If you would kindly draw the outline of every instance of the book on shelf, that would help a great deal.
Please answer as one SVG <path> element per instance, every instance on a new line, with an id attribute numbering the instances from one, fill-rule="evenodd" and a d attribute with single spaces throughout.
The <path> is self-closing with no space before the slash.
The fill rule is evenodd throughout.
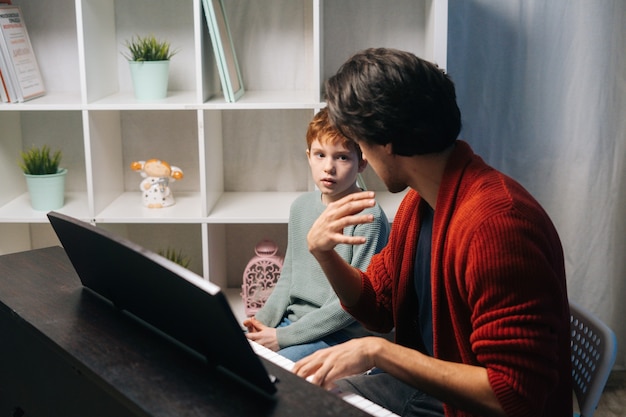
<path id="1" fill-rule="evenodd" d="M 0 69 L 0 101 L 4 103 L 7 103 L 9 100 L 4 81 L 3 80 L 2 74 Z"/>
<path id="2" fill-rule="evenodd" d="M 8 78 L 6 82 L 5 79 L 8 75 L 8 71 L 4 59 L 4 55 L 0 49 L 0 98 L 4 104 L 5 103 L 10 102 L 10 97 L 12 97 L 14 93 L 9 93 L 9 88 L 11 88 L 11 84 L 8 83 Z"/>
<path id="3" fill-rule="evenodd" d="M 3 102 L 17 102 L 18 98 L 15 91 L 14 86 L 16 82 L 14 71 L 10 70 L 7 59 L 7 54 L 4 50 L 3 41 L 1 33 L 0 34 L 0 79 L 4 91 L 3 96 Z M 4 100 L 4 96 L 6 96 L 6 101 Z"/>
<path id="4" fill-rule="evenodd" d="M 224 97 L 227 102 L 236 102 L 244 93 L 244 87 L 237 59 L 223 2 L 222 0 L 202 0 L 203 7 L 217 65 Z"/>
<path id="5" fill-rule="evenodd" d="M 0 52 L 4 58 L 0 62 L 3 80 L 7 87 L 8 98 L 10 102 L 21 102 L 43 96 L 45 92 L 44 84 L 23 17 L 20 7 L 13 5 L 0 5 Z"/>

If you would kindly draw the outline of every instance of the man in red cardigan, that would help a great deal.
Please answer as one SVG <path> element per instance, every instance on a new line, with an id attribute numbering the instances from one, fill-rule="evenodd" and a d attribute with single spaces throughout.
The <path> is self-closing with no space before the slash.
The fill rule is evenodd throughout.
<path id="1" fill-rule="evenodd" d="M 462 124 L 452 80 L 434 65 L 405 52 L 389 49 L 369 49 L 352 56 L 325 85 L 331 121 L 347 136 L 359 144 L 366 159 L 392 193 L 410 188 L 394 219 L 388 246 L 373 258 L 365 273 L 352 268 L 332 250 L 338 244 L 363 244 L 363 238 L 342 235 L 343 227 L 370 221 L 372 217 L 359 213 L 374 204 L 374 192 L 356 193 L 329 205 L 308 233 L 308 245 L 338 295 L 344 308 L 371 330 L 384 333 L 395 329 L 395 343 L 376 337 L 356 339 L 316 353 L 296 363 L 293 371 L 324 387 L 356 392 L 400 415 L 451 416 L 570 417 L 572 413 L 569 314 L 562 246 L 554 225 L 536 200 L 517 182 L 487 165 L 466 143 L 457 139 Z"/>

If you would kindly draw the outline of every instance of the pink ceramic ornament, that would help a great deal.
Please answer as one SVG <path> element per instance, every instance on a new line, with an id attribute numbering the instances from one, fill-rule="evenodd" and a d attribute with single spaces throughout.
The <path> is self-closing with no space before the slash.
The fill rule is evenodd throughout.
<path id="1" fill-rule="evenodd" d="M 262 307 L 269 296 L 279 277 L 283 262 L 283 258 L 277 254 L 278 250 L 278 246 L 272 241 L 267 238 L 257 243 L 255 250 L 256 256 L 250 260 L 243 274 L 242 297 L 244 302 L 245 312 L 248 317 L 252 316 Z"/>

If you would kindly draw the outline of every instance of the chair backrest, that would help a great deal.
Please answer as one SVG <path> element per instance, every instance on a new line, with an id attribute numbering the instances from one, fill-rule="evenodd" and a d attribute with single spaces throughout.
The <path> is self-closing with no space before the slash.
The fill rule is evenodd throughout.
<path id="1" fill-rule="evenodd" d="M 576 303 L 570 300 L 571 351 L 573 386 L 580 411 L 580 417 L 591 417 L 595 411 L 611 370 L 616 358 L 617 342 L 614 332 L 596 316 Z"/>

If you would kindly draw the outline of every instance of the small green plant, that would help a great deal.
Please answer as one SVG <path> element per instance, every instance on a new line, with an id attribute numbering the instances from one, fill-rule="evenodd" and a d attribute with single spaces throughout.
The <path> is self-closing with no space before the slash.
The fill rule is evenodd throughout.
<path id="1" fill-rule="evenodd" d="M 135 34 L 131 39 L 126 41 L 125 45 L 128 49 L 127 53 L 122 53 L 123 56 L 130 61 L 164 61 L 169 59 L 179 51 L 175 50 L 172 50 L 169 42 L 159 40 L 153 35 L 148 35 L 144 37 Z"/>
<path id="2" fill-rule="evenodd" d="M 40 148 L 33 146 L 27 150 L 21 152 L 21 160 L 18 164 L 25 174 L 36 175 L 57 174 L 62 154 L 60 150 L 55 151 L 52 155 L 50 148 L 46 145 L 44 145 Z"/>
<path id="3" fill-rule="evenodd" d="M 174 262 L 181 266 L 186 268 L 189 266 L 191 259 L 189 256 L 184 255 L 181 250 L 175 251 L 177 250 L 168 247 L 165 251 L 159 249 L 158 254 L 173 262 Z"/>

